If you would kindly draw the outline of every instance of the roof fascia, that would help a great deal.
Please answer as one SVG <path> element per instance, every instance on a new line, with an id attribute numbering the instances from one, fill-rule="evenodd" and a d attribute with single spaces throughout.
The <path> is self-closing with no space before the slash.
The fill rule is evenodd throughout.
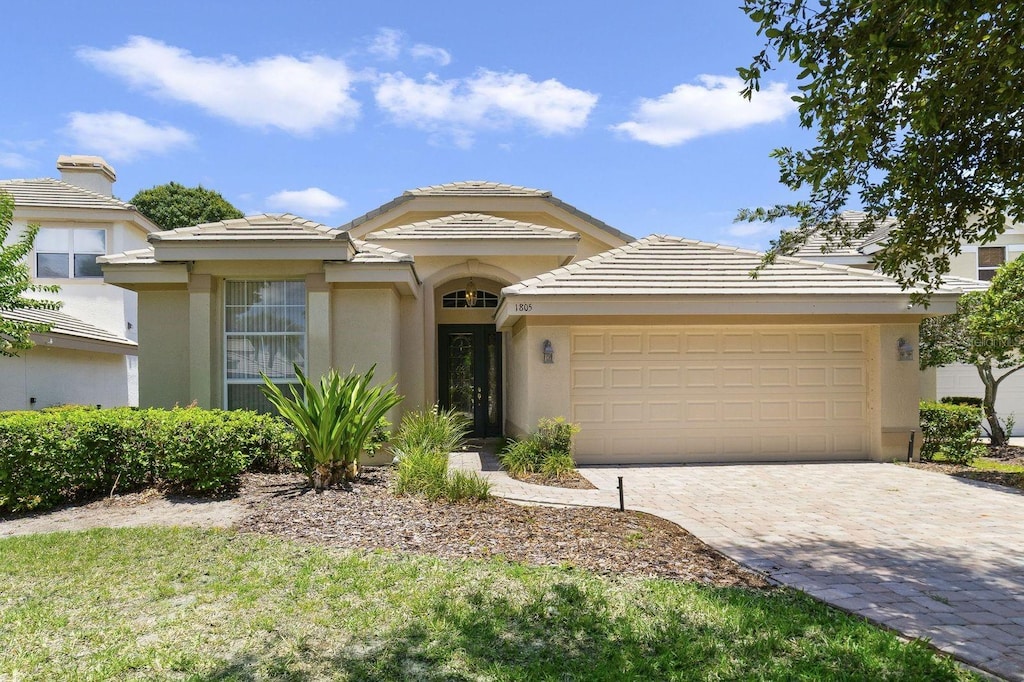
<path id="1" fill-rule="evenodd" d="M 138 347 L 136 343 L 129 341 L 121 342 L 102 340 L 50 331 L 42 334 L 30 334 L 30 339 L 40 348 L 58 348 L 91 352 L 96 352 L 120 355 L 137 355 Z"/>
<path id="2" fill-rule="evenodd" d="M 305 240 L 275 239 L 255 240 L 240 238 L 230 239 L 199 238 L 195 239 L 151 239 L 156 261 L 238 260 L 325 260 L 348 261 L 355 252 L 349 240 Z"/>
<path id="3" fill-rule="evenodd" d="M 329 283 L 358 283 L 375 284 L 386 283 L 393 284 L 402 295 L 418 297 L 420 289 L 420 281 L 412 263 L 362 263 L 340 262 L 324 262 L 325 281 Z"/>
<path id="4" fill-rule="evenodd" d="M 496 323 L 501 330 L 509 328 L 522 318 L 557 316 L 589 316 L 688 315 L 711 316 L 759 315 L 763 316 L 796 315 L 901 315 L 917 320 L 924 316 L 955 313 L 959 293 L 932 294 L 930 308 L 912 304 L 910 293 L 902 292 L 896 294 L 858 295 L 633 295 L 626 294 L 597 296 L 573 294 L 505 294 L 495 315 Z"/>

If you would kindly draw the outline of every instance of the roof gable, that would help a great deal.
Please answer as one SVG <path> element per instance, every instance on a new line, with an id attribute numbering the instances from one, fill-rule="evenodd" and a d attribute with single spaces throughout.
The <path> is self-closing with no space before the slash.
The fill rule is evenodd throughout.
<path id="1" fill-rule="evenodd" d="M 617 246 L 632 240 L 630 236 L 552 195 L 551 191 L 489 181 L 463 181 L 423 187 L 408 190 L 390 201 L 343 225 L 338 228 L 350 232 L 354 238 L 365 239 L 370 233 L 401 224 L 403 215 L 414 213 L 433 214 L 438 217 L 463 213 L 477 213 L 511 217 L 510 214 L 523 213 L 552 216 L 553 227 L 568 227 L 595 240 L 603 247 Z"/>
<path id="2" fill-rule="evenodd" d="M 579 234 L 556 228 L 484 214 L 466 212 L 390 228 L 370 233 L 366 236 L 368 240 L 378 241 L 392 239 L 555 239 L 579 240 Z"/>

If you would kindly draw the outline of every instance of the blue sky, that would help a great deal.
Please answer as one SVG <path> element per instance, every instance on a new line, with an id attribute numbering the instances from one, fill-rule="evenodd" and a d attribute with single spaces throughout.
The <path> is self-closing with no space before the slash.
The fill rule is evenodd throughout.
<path id="1" fill-rule="evenodd" d="M 796 88 L 791 68 L 772 73 L 752 103 L 739 98 L 736 72 L 760 47 L 753 25 L 732 2 L 556 2 L 480 3 L 214 2 L 20 2 L 4 7 L 5 94 L 0 105 L 0 178 L 54 176 L 56 157 L 62 153 L 101 154 L 117 169 L 116 195 L 128 200 L 137 190 L 172 180 L 214 188 L 245 212 L 288 211 L 335 226 L 382 204 L 408 188 L 459 180 L 491 180 L 548 189 L 560 198 L 637 237 L 660 232 L 747 246 L 765 246 L 778 227 L 732 224 L 737 208 L 791 200 L 768 153 L 779 146 L 806 146 L 814 138 L 799 126 L 790 96 Z"/>

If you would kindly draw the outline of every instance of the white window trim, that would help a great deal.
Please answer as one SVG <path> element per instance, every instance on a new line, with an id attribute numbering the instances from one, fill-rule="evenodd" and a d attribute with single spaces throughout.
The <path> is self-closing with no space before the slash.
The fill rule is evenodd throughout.
<path id="1" fill-rule="evenodd" d="M 232 278 L 223 280 L 221 300 L 221 319 L 222 363 L 222 398 L 221 403 L 223 409 L 230 410 L 228 403 L 228 386 L 232 384 L 239 385 L 263 385 L 262 379 L 237 379 L 229 381 L 227 376 L 228 372 L 227 361 L 228 350 L 227 311 L 228 307 L 227 298 L 227 284 L 234 282 L 301 282 L 305 285 L 305 279 L 288 278 L 274 279 Z M 309 317 L 308 290 L 304 287 L 304 298 L 303 305 L 306 311 L 304 330 L 301 335 L 302 341 L 302 353 L 305 365 L 303 369 L 304 374 L 308 369 L 308 349 Z M 296 376 L 289 379 L 273 382 L 277 385 L 300 385 Z M 260 332 L 266 336 L 299 336 L 293 332 Z M 232 332 L 232 336 L 241 335 Z"/>

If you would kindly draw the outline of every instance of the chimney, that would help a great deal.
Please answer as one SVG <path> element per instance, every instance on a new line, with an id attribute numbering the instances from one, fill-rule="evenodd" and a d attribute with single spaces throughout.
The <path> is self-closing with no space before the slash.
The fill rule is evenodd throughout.
<path id="1" fill-rule="evenodd" d="M 57 161 L 57 168 L 61 174 L 61 180 L 78 187 L 108 196 L 112 196 L 112 187 L 117 178 L 114 169 L 102 158 L 98 156 L 78 155 L 60 155 Z"/>

